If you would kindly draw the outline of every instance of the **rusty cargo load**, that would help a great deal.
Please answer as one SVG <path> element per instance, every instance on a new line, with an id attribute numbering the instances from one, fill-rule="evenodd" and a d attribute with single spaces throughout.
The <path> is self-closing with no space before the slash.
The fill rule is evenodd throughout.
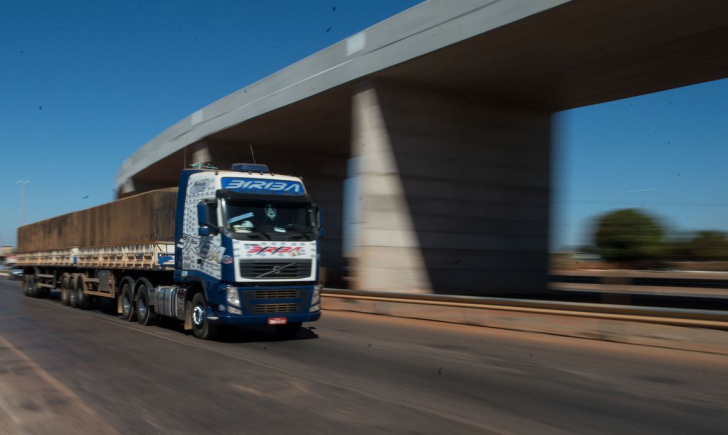
<path id="1" fill-rule="evenodd" d="M 18 266 L 78 267 L 100 267 L 112 269 L 171 269 L 174 263 L 174 235 L 177 188 L 169 188 L 144 193 L 84 210 L 71 213 L 18 228 Z"/>
<path id="2" fill-rule="evenodd" d="M 67 250 L 73 248 L 99 248 L 159 243 L 170 244 L 174 242 L 175 215 L 177 196 L 177 187 L 151 191 L 84 210 L 60 216 L 20 227 L 18 231 L 18 254 L 28 253 Z"/>

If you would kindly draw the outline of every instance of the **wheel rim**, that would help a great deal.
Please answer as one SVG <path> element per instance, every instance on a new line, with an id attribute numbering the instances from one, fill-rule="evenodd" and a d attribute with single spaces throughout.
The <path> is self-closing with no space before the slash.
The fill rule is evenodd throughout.
<path id="1" fill-rule="evenodd" d="M 139 316 L 142 318 L 146 318 L 147 310 L 146 304 L 145 301 L 144 296 L 140 296 L 139 301 L 139 305 L 138 309 L 139 311 Z"/>
<path id="2" fill-rule="evenodd" d="M 131 309 L 131 302 L 129 298 L 127 292 L 122 299 L 122 308 L 124 315 L 128 315 L 130 313 Z"/>
<path id="3" fill-rule="evenodd" d="M 198 304 L 193 310 L 192 317 L 193 323 L 196 327 L 200 328 L 204 325 L 205 317 L 204 307 L 202 304 Z"/>

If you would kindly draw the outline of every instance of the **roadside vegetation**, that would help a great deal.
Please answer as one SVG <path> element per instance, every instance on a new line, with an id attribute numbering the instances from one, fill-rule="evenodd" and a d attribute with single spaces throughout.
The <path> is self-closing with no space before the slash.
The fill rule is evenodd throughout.
<path id="1" fill-rule="evenodd" d="M 630 269 L 664 269 L 722 271 L 728 271 L 728 234 L 722 231 L 710 230 L 691 232 L 671 232 L 660 217 L 637 209 L 623 209 L 610 212 L 596 218 L 590 245 L 580 247 L 576 253 L 558 253 L 552 255 L 552 269 L 579 269 L 584 268 L 607 269 L 617 268 Z"/>

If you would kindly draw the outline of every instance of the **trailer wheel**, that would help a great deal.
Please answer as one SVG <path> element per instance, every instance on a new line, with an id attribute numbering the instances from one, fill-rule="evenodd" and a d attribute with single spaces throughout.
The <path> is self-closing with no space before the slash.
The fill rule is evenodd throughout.
<path id="1" fill-rule="evenodd" d="M 84 310 L 89 309 L 91 305 L 92 301 L 92 296 L 88 295 L 83 292 L 85 288 L 84 280 L 82 275 L 79 275 L 75 282 L 77 283 L 75 288 L 77 295 L 77 307 Z"/>
<path id="2" fill-rule="evenodd" d="M 39 296 L 39 292 L 37 286 L 37 281 L 35 275 L 29 275 L 28 284 L 28 296 L 35 298 Z"/>
<path id="3" fill-rule="evenodd" d="M 217 325 L 210 324 L 207 315 L 207 304 L 203 292 L 199 292 L 194 295 L 192 302 L 192 327 L 194 336 L 199 339 L 206 340 L 210 340 L 214 338 L 218 330 Z"/>
<path id="4" fill-rule="evenodd" d="M 132 287 L 130 281 L 125 280 L 122 286 L 120 294 L 119 300 L 121 311 L 122 317 L 121 315 L 122 320 L 127 321 L 133 321 L 136 319 L 134 305 L 132 297 Z"/>
<path id="5" fill-rule="evenodd" d="M 61 301 L 63 305 L 69 305 L 70 301 L 69 302 L 70 284 L 69 286 L 70 278 L 70 274 L 64 274 L 61 278 Z"/>
<path id="6" fill-rule="evenodd" d="M 293 339 L 298 335 L 302 328 L 302 322 L 295 322 L 283 325 L 276 325 L 275 327 L 276 331 L 281 338 L 288 339 Z"/>
<path id="7" fill-rule="evenodd" d="M 146 279 L 142 277 L 141 283 L 137 290 L 138 294 L 136 304 L 137 319 L 139 324 L 147 326 L 156 324 L 158 320 L 158 316 L 150 306 L 149 302 L 150 298 L 149 293 L 149 288 L 152 284 Z"/>
<path id="8" fill-rule="evenodd" d="M 25 296 L 29 296 L 29 282 L 31 275 L 25 275 L 23 276 L 22 285 L 23 293 Z"/>
<path id="9" fill-rule="evenodd" d="M 68 293 L 69 305 L 73 308 L 78 308 L 78 298 L 77 283 L 78 281 L 76 276 L 72 275 L 69 281 L 68 289 Z"/>

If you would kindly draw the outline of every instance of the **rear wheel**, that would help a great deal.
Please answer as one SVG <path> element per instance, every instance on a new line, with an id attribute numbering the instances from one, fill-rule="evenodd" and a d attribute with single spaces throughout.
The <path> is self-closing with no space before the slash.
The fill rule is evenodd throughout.
<path id="1" fill-rule="evenodd" d="M 30 275 L 25 275 L 23 276 L 22 285 L 23 293 L 25 296 L 29 296 L 29 281 L 31 277 Z"/>
<path id="2" fill-rule="evenodd" d="M 33 297 L 33 298 L 38 297 L 38 293 L 37 282 L 35 275 L 29 275 L 28 284 L 28 296 Z"/>
<path id="3" fill-rule="evenodd" d="M 136 310 L 138 323 L 142 325 L 153 325 L 157 323 L 158 319 L 157 315 L 150 306 L 149 302 L 150 300 L 149 292 L 152 287 L 150 282 L 146 279 L 142 278 L 142 282 L 137 290 L 138 294 L 136 305 Z"/>
<path id="4" fill-rule="evenodd" d="M 294 338 L 298 335 L 302 328 L 302 322 L 294 322 L 283 325 L 276 325 L 275 327 L 276 331 L 281 338 L 290 339 Z"/>
<path id="5" fill-rule="evenodd" d="M 77 287 L 78 279 L 74 274 L 69 281 L 69 292 L 68 290 L 69 298 L 69 305 L 73 308 L 78 308 L 78 291 Z"/>
<path id="6" fill-rule="evenodd" d="M 132 296 L 132 285 L 127 279 L 122 286 L 119 300 L 121 311 L 122 317 L 121 315 L 122 320 L 129 321 L 135 320 L 135 313 Z"/>
<path id="7" fill-rule="evenodd" d="M 216 335 L 218 330 L 217 325 L 210 324 L 207 314 L 207 303 L 203 293 L 199 292 L 193 297 L 192 304 L 192 327 L 194 336 L 199 339 L 206 340 L 212 340 Z"/>
<path id="8" fill-rule="evenodd" d="M 69 305 L 70 301 L 69 299 L 70 287 L 70 275 L 64 274 L 61 278 L 61 301 L 63 305 Z"/>
<path id="9" fill-rule="evenodd" d="M 86 310 L 86 309 L 90 308 L 92 301 L 92 297 L 84 293 L 85 286 L 83 277 L 79 276 L 76 281 L 77 304 L 78 308 Z"/>

